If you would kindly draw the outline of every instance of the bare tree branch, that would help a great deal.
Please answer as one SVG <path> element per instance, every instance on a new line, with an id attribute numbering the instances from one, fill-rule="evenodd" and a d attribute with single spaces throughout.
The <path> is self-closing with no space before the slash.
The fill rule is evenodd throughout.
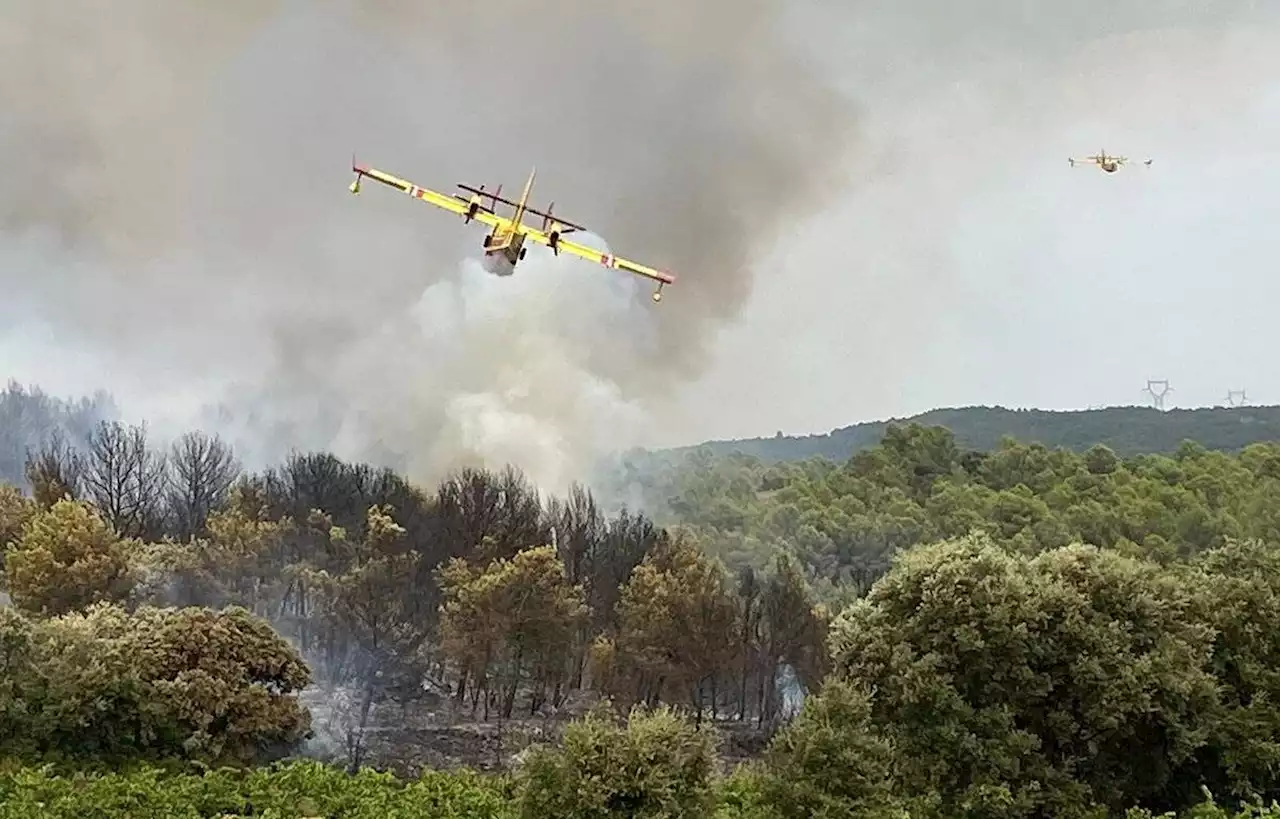
<path id="1" fill-rule="evenodd" d="M 83 492 L 85 463 L 83 455 L 70 444 L 61 430 L 54 428 L 45 444 L 36 451 L 28 449 L 25 467 L 25 477 L 32 488 L 33 496 L 42 507 L 47 508 L 65 497 L 79 498 Z"/>
<path id="2" fill-rule="evenodd" d="M 101 422 L 90 437 L 84 472 L 85 495 L 123 537 L 144 537 L 157 534 L 161 523 L 165 472 L 165 458 L 149 450 L 145 426 L 127 426 L 119 422 Z"/>
<path id="3" fill-rule="evenodd" d="M 184 541 L 205 534 L 209 514 L 224 501 L 240 473 L 240 467 L 230 446 L 217 436 L 211 436 L 197 431 L 185 434 L 171 446 L 166 477 L 166 498 L 173 525 L 173 533 Z"/>

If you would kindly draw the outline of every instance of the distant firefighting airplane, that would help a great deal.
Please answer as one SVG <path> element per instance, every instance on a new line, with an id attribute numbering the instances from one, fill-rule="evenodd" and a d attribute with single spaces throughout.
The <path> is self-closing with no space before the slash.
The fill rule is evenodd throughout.
<path id="1" fill-rule="evenodd" d="M 349 188 L 353 194 L 359 194 L 361 178 L 368 177 L 397 189 L 410 196 L 462 216 L 467 224 L 474 220 L 492 228 L 484 240 L 485 265 L 498 275 L 511 275 L 519 261 L 525 258 L 527 248 L 523 245 L 526 237 L 551 248 L 558 257 L 561 250 L 610 268 L 624 270 L 658 282 L 652 298 L 655 303 L 661 301 L 663 286 L 675 282 L 673 275 L 561 238 L 566 234 L 586 228 L 550 214 L 555 202 L 549 204 L 546 212 L 527 206 L 537 168 L 531 172 L 519 201 L 515 202 L 501 197 L 501 185 L 492 193 L 486 192 L 482 184 L 478 189 L 462 183 L 457 186 L 471 195 L 467 197 L 456 194 L 449 196 L 419 186 L 374 168 L 357 164 L 353 158 L 352 169 L 357 176 Z M 510 219 L 498 215 L 495 210 L 499 202 L 514 207 L 514 216 Z M 542 217 L 542 228 L 538 229 L 521 222 L 526 213 Z M 490 207 L 483 204 L 484 198 L 490 200 Z"/>
<path id="2" fill-rule="evenodd" d="M 1077 162 L 1086 162 L 1096 164 L 1104 171 L 1108 173 L 1113 173 L 1130 160 L 1126 157 L 1118 156 L 1108 156 L 1104 150 L 1097 155 L 1088 157 L 1081 159 L 1069 158 L 1069 164 L 1074 167 Z M 1152 163 L 1152 159 L 1147 159 L 1142 163 L 1149 167 Z"/>

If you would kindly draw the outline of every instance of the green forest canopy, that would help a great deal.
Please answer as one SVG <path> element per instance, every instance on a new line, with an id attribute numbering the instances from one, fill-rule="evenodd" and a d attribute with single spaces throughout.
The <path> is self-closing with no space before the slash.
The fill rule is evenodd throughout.
<path id="1" fill-rule="evenodd" d="M 776 462 L 703 448 L 619 466 L 612 490 L 641 498 L 655 517 L 605 510 L 583 489 L 546 502 L 516 471 L 459 473 L 428 492 L 391 473 L 313 452 L 259 473 L 244 473 L 218 438 L 194 433 L 155 451 L 141 429 L 106 421 L 75 435 L 64 411 L 65 437 L 34 449 L 21 465 L 28 495 L 0 487 L 3 581 L 15 604 L 0 610 L 0 798 L 11 816 L 255 814 L 493 817 L 636 817 L 948 819 L 1124 816 L 1125 809 L 1189 810 L 1209 792 L 1236 808 L 1280 793 L 1280 444 L 1254 441 L 1220 450 L 1186 440 L 1161 453 L 1124 454 L 1102 444 L 1055 447 L 1007 438 L 977 448 L 942 426 L 886 424 L 880 441 L 847 457 Z M 303 764 L 272 771 L 261 764 L 296 750 L 313 717 L 297 697 L 304 686 L 347 686 L 365 708 L 348 726 L 348 765 L 358 766 L 367 709 L 422 697 L 422 678 L 483 720 L 556 710 L 573 694 L 658 709 L 619 726 L 605 710 L 572 725 L 560 742 L 529 754 L 511 779 L 430 773 L 412 782 Z M 779 729 L 762 758 L 723 777 L 705 718 L 721 727 L 744 721 Z M 811 692 L 803 712 L 788 724 L 778 695 L 784 666 Z M 106 765 L 118 772 L 106 778 L 57 775 Z M 190 772 L 193 761 L 234 766 L 201 776 Z M 1231 814 L 1203 805 L 1195 816 L 1222 819 Z"/>
<path id="2" fill-rule="evenodd" d="M 719 456 L 706 447 L 658 460 L 644 456 L 617 466 L 613 491 L 641 498 L 660 523 L 686 531 L 731 567 L 762 566 L 781 550 L 797 559 L 817 588 L 859 591 L 885 571 L 896 551 L 978 530 L 1027 552 L 1049 549 L 1075 542 L 1152 554 L 1185 555 L 1222 545 L 1229 539 L 1275 537 L 1280 499 L 1270 464 L 1280 450 L 1275 443 L 1251 443 L 1234 455 L 1185 441 L 1168 454 L 1144 454 L 1123 458 L 1106 445 L 1096 444 L 1081 452 L 1006 438 L 990 450 L 967 449 L 946 427 L 890 424 L 878 445 L 837 462 L 821 458 L 771 464 L 743 453 Z"/>

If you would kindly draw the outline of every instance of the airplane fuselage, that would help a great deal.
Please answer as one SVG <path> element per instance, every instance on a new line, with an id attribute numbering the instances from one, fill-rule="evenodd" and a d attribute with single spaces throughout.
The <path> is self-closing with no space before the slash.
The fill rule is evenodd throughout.
<path id="1" fill-rule="evenodd" d="M 505 231 L 496 231 L 485 236 L 484 243 L 484 267 L 495 275 L 504 276 L 512 275 L 517 264 L 525 255 L 526 251 L 524 247 L 525 235 L 519 232 Z"/>
<path id="2" fill-rule="evenodd" d="M 485 255 L 501 255 L 514 265 L 525 256 L 524 241 L 526 236 L 520 232 L 504 231 L 496 235 L 492 233 L 486 236 L 485 247 Z"/>
<path id="3" fill-rule="evenodd" d="M 1073 158 L 1069 158 L 1069 162 L 1073 167 L 1080 161 L 1089 162 L 1097 165 L 1099 169 L 1109 174 L 1115 173 L 1128 160 L 1124 157 L 1106 155 L 1105 151 L 1098 154 L 1090 156 L 1083 160 L 1077 160 Z M 1150 165 L 1151 161 L 1147 160 L 1145 164 Z"/>
<path id="4" fill-rule="evenodd" d="M 516 206 L 512 222 L 508 225 L 496 227 L 484 240 L 485 266 L 498 275 L 512 275 L 515 267 L 524 257 L 527 251 L 524 245 L 526 236 L 520 228 L 536 173 L 536 168 L 530 175 L 525 185 L 523 193 Z"/>

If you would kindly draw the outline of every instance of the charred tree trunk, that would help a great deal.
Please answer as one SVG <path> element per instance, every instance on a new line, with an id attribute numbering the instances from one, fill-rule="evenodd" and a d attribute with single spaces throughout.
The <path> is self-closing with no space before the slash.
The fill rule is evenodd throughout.
<path id="1" fill-rule="evenodd" d="M 468 683 L 468 670 L 463 670 L 458 681 L 457 688 L 454 696 L 456 704 L 460 706 L 465 703 L 466 694 Z"/>
<path id="2" fill-rule="evenodd" d="M 348 732 L 348 773 L 352 775 L 357 773 L 363 760 L 364 747 L 364 739 L 375 691 L 375 683 L 370 679 L 366 684 L 357 723 L 353 730 Z"/>
<path id="3" fill-rule="evenodd" d="M 764 716 L 765 712 L 766 686 L 766 676 L 762 670 L 757 679 L 756 704 L 756 718 L 757 728 L 763 727 Z"/>
<path id="4" fill-rule="evenodd" d="M 517 693 L 522 676 L 523 646 L 519 646 L 513 660 L 511 678 L 508 682 L 503 693 L 503 701 L 501 710 L 502 718 L 507 719 L 511 718 Z"/>
<path id="5" fill-rule="evenodd" d="M 478 708 L 480 699 L 486 694 L 487 687 L 484 676 L 472 683 L 471 710 L 471 715 L 474 719 Z M 485 697 L 486 701 L 485 706 L 485 719 L 487 719 L 487 712 L 488 708 L 487 701 L 487 697 Z"/>
<path id="6" fill-rule="evenodd" d="M 561 680 L 557 680 L 554 687 L 553 693 L 552 704 L 553 708 L 559 709 L 565 703 L 565 693 L 563 684 Z"/>

